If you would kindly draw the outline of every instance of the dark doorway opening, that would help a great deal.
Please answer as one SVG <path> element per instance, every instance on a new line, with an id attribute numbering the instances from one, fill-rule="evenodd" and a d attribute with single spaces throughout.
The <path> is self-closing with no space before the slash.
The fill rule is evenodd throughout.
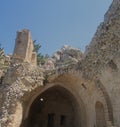
<path id="1" fill-rule="evenodd" d="M 80 114 L 80 108 L 73 95 L 67 90 L 62 87 L 58 86 L 56 86 L 48 89 L 37 97 L 32 104 L 30 108 L 29 114 L 28 117 L 26 124 L 28 124 L 24 127 L 77 127 L 81 127 Z"/>
<path id="2" fill-rule="evenodd" d="M 56 115 L 52 114 L 48 114 L 48 120 L 47 127 L 54 127 L 54 116 Z"/>
<path id="3" fill-rule="evenodd" d="M 66 124 L 66 116 L 65 115 L 61 115 L 60 124 L 61 126 L 65 126 Z"/>

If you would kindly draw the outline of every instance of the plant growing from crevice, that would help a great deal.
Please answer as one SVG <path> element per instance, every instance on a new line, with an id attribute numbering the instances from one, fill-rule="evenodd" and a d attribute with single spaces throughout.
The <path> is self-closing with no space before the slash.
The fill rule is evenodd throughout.
<path id="1" fill-rule="evenodd" d="M 40 43 L 39 43 L 35 40 L 33 41 L 34 49 L 33 51 L 37 53 L 37 65 L 44 65 L 45 61 L 49 58 L 49 55 L 47 54 L 43 55 L 40 51 L 41 46 Z"/>

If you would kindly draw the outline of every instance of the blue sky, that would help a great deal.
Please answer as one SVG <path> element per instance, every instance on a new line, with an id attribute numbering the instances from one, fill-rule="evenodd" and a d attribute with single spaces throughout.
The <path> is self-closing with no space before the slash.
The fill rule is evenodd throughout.
<path id="1" fill-rule="evenodd" d="M 80 49 L 84 51 L 86 45 L 88 45 L 93 37 L 98 25 L 103 21 L 104 17 L 104 15 L 112 2 L 112 0 L 6 0 L 1 0 L 0 7 L 0 42 L 4 48 L 6 54 L 8 53 L 12 53 L 14 48 L 15 41 L 16 35 L 16 31 L 20 30 L 25 28 L 30 30 L 31 31 L 32 39 L 37 41 L 38 42 L 42 45 L 40 53 L 41 52 L 44 54 L 51 54 L 61 47 L 66 44 Z"/>

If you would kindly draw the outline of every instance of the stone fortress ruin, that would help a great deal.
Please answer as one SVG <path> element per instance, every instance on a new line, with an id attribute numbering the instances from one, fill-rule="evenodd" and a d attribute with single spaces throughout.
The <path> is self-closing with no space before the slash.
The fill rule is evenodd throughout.
<path id="1" fill-rule="evenodd" d="M 49 68 L 41 67 L 36 66 L 36 54 L 33 50 L 33 44 L 29 30 L 23 30 L 18 32 L 16 38 L 15 47 L 11 63 L 6 70 L 2 76 L 0 84 L 0 126 L 3 127 L 120 127 L 120 0 L 113 0 L 113 1 L 109 9 L 105 15 L 104 21 L 100 24 L 91 42 L 87 47 L 84 54 L 77 50 L 68 46 L 64 46 L 61 50 L 55 53 L 53 58 L 51 58 L 44 64 Z"/>

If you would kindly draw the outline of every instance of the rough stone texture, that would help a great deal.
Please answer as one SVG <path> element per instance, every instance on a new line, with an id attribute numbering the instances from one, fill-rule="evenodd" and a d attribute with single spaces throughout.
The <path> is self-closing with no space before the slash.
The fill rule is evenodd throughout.
<path id="1" fill-rule="evenodd" d="M 119 62 L 120 56 L 120 0 L 113 0 L 113 2 L 108 11 L 105 15 L 105 18 L 103 23 L 101 23 L 96 32 L 90 44 L 87 48 L 83 59 L 78 66 L 78 67 L 83 73 L 83 77 L 94 80 L 97 78 L 99 78 L 101 83 L 101 87 L 102 86 L 105 88 L 100 88 L 104 94 L 104 95 L 106 99 L 109 110 L 113 111 L 114 126 L 120 127 L 120 114 L 117 112 L 120 112 L 118 107 L 120 106 L 119 98 L 120 94 L 119 92 L 120 84 L 120 78 L 119 80 L 120 75 L 119 71 L 120 61 Z M 111 118 L 113 117 L 109 116 L 110 119 L 113 119 Z M 109 102 L 107 99 L 109 96 Z M 111 105 L 113 106 L 108 106 Z"/>
<path id="2" fill-rule="evenodd" d="M 46 70 L 54 70 L 55 68 L 55 60 L 53 58 L 49 58 L 45 61 L 45 65 L 44 63 L 43 68 Z"/>
<path id="3" fill-rule="evenodd" d="M 113 114 L 115 126 L 118 127 L 120 126 L 120 107 L 119 109 L 120 103 L 119 99 L 120 95 L 120 77 L 119 79 L 120 75 L 120 52 L 118 52 L 114 57 L 112 61 L 113 61 L 112 64 L 114 65 L 108 64 L 107 64 L 105 68 L 102 72 L 101 77 L 100 75 L 100 79 L 106 90 L 109 95 L 113 108 L 113 110 L 114 116 Z"/>
<path id="4" fill-rule="evenodd" d="M 99 25 L 99 26 L 90 44 L 87 48 L 85 52 L 84 57 L 81 63 L 83 64 L 79 64 L 79 67 L 87 77 L 91 78 L 95 76 L 105 67 L 103 66 L 110 62 L 120 49 L 120 7 L 119 9 L 120 1 L 118 0 L 114 0 L 111 6 L 105 16 L 105 21 Z"/>
<path id="5" fill-rule="evenodd" d="M 28 62 L 34 65 L 38 64 L 36 62 L 36 54 L 37 53 L 33 52 L 34 48 L 33 43 L 29 30 L 23 29 L 25 30 L 19 31 L 18 30 L 17 35 L 15 45 L 13 56 L 14 63 L 15 62 L 19 62 L 17 63 L 22 62 Z"/>
<path id="6" fill-rule="evenodd" d="M 73 64 L 74 63 L 75 64 L 79 61 L 80 61 L 83 55 L 82 53 L 79 49 L 71 47 L 72 46 L 64 45 L 61 49 L 55 52 L 52 57 L 53 58 L 55 62 L 55 66 L 58 67 L 62 66 L 63 64 L 63 66 Z"/>
<path id="7" fill-rule="evenodd" d="M 0 69 L 0 79 L 3 73 L 2 69 L 1 71 Z"/>
<path id="8" fill-rule="evenodd" d="M 46 66 L 50 65 L 48 69 L 46 68 L 43 69 L 32 65 L 30 61 L 24 61 L 17 63 L 11 64 L 4 76 L 0 85 L 0 122 L 2 127 L 32 127 L 31 123 L 32 124 L 36 124 L 35 120 L 44 120 L 37 124 L 40 125 L 44 121 L 48 122 L 48 117 L 46 116 L 40 119 L 41 115 L 39 108 L 45 110 L 41 113 L 47 115 L 51 113 L 57 115 L 56 121 L 55 125 L 60 126 L 60 116 L 65 114 L 63 113 L 69 114 L 70 111 L 66 110 L 66 106 L 72 108 L 73 113 L 70 114 L 70 116 L 74 116 L 73 123 L 71 124 L 68 123 L 69 127 L 74 127 L 71 125 L 74 124 L 75 127 L 120 127 L 120 0 L 113 0 L 112 4 L 109 9 L 105 16 L 104 22 L 100 24 L 91 42 L 83 55 L 80 51 L 68 46 L 65 46 L 60 50 L 55 53 L 53 58 L 51 58 L 46 62 Z M 66 60 L 70 60 L 70 64 L 66 64 Z M 47 107 L 47 103 L 54 106 Z M 33 114 L 37 119 L 31 117 Z M 67 101 L 61 98 L 67 98 Z M 69 116 L 67 120 L 71 121 Z M 60 110 L 56 110 L 57 108 L 61 108 Z M 43 100 L 40 104 L 41 98 Z M 55 92 L 58 91 L 59 95 Z M 25 59 L 25 56 L 22 57 Z M 43 108 L 41 105 L 42 102 Z M 70 102 L 68 103 L 68 99 Z M 59 105 L 63 103 L 63 105 Z"/>
<path id="9" fill-rule="evenodd" d="M 2 127 L 13 127 L 15 121 L 14 120 L 16 116 L 14 116 L 15 112 L 20 112 L 17 110 L 17 106 L 19 110 L 20 105 L 17 104 L 20 103 L 22 98 L 24 98 L 24 95 L 35 89 L 37 87 L 43 85 L 43 70 L 37 67 L 31 65 L 27 63 L 21 63 L 19 64 L 14 64 L 8 68 L 7 72 L 4 77 L 4 79 L 0 85 L 0 101 L 1 99 L 0 106 L 0 114 L 2 114 L 0 118 L 1 118 L 1 123 Z"/>

